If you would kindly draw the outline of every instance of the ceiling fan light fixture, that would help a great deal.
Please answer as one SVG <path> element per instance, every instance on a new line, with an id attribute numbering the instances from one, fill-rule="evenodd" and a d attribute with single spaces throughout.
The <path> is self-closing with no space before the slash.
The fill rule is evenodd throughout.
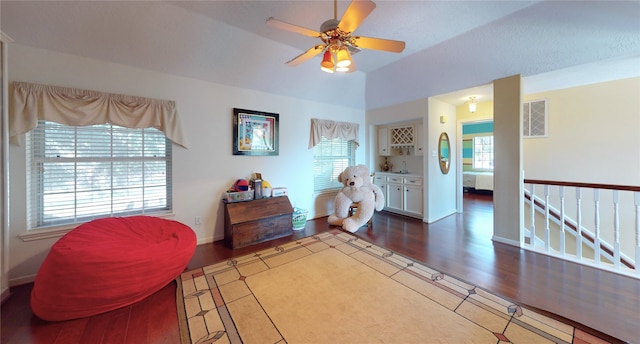
<path id="1" fill-rule="evenodd" d="M 322 33 L 337 29 L 338 28 L 339 20 L 335 19 L 330 19 L 324 22 L 323 22 L 320 28 L 320 32 L 322 32 Z"/>
<path id="2" fill-rule="evenodd" d="M 334 73 L 334 69 L 330 68 L 322 67 L 321 65 L 321 70 L 328 73 L 332 74 Z"/>
<path id="3" fill-rule="evenodd" d="M 329 69 L 333 69 L 334 65 L 333 61 L 333 57 L 330 51 L 328 50 L 327 49 L 324 53 L 323 59 L 321 63 L 321 67 Z"/>
<path id="4" fill-rule="evenodd" d="M 269 17 L 266 22 L 268 26 L 293 32 L 310 37 L 319 38 L 322 42 L 285 63 L 290 66 L 296 66 L 303 62 L 322 54 L 321 69 L 326 72 L 333 73 L 337 71 L 351 73 L 357 70 L 351 55 L 363 49 L 369 49 L 399 53 L 405 49 L 405 42 L 385 39 L 359 36 L 353 36 L 354 32 L 376 7 L 375 3 L 370 0 L 351 0 L 341 19 L 338 19 L 337 10 L 338 1 L 334 0 L 334 18 L 323 22 L 319 32 Z"/>
<path id="5" fill-rule="evenodd" d="M 337 56 L 337 61 L 336 66 L 339 67 L 348 67 L 352 62 L 350 54 L 347 48 L 343 46 L 338 50 L 336 54 Z"/>

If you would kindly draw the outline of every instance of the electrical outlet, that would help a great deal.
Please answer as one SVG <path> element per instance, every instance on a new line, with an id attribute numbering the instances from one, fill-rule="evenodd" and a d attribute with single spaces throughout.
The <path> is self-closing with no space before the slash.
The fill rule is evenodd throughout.
<path id="1" fill-rule="evenodd" d="M 203 222 L 201 222 L 201 217 L 199 216 L 195 216 L 195 225 L 199 225 Z"/>

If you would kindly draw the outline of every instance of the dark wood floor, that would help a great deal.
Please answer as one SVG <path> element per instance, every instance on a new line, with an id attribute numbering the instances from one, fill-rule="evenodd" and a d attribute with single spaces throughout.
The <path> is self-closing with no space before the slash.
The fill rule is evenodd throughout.
<path id="1" fill-rule="evenodd" d="M 465 213 L 451 216 L 432 224 L 385 212 L 377 213 L 371 229 L 361 228 L 356 234 L 364 239 L 422 262 L 435 269 L 452 275 L 525 306 L 534 307 L 541 311 L 546 311 L 589 332 L 612 336 L 609 340 L 613 342 L 638 342 L 640 338 L 640 280 L 601 271 L 492 241 L 493 211 L 491 195 L 465 195 Z M 2 305 L 1 344 L 51 343 L 179 343 L 175 298 L 175 283 L 171 283 L 156 294 L 131 306 L 89 318 L 53 323 L 42 321 L 33 315 L 29 307 L 29 295 L 33 284 L 11 288 L 12 296 Z M 324 218 L 308 221 L 305 229 L 285 238 L 237 250 L 230 250 L 218 242 L 199 246 L 189 265 L 190 269 L 210 264 L 221 260 L 331 229 Z"/>

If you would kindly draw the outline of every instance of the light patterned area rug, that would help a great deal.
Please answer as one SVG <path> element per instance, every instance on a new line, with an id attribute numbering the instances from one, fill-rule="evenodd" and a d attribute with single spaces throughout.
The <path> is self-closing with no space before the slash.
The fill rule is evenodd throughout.
<path id="1" fill-rule="evenodd" d="M 184 273 L 178 279 L 178 306 L 183 343 L 481 343 L 599 343 L 604 342 L 569 325 L 541 315 L 500 298 L 476 287 L 346 233 L 335 230 Z"/>

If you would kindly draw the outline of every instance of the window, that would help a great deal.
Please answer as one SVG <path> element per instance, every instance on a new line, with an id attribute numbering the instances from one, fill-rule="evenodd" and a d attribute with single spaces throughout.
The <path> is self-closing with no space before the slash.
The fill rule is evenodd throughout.
<path id="1" fill-rule="evenodd" d="M 39 120 L 38 126 L 27 134 L 28 174 L 28 216 L 29 228 L 35 228 L 83 222 L 102 217 L 134 215 L 171 209 L 171 159 L 172 145 L 162 132 L 154 128 L 130 129 L 107 124 L 77 127 Z"/>
<path id="2" fill-rule="evenodd" d="M 340 173 L 342 173 L 346 167 L 354 165 L 355 159 L 355 143 L 341 138 L 327 139 L 323 136 L 320 141 L 314 148 L 314 191 L 318 192 L 328 190 L 341 188 L 343 185 L 337 179 Z"/>
<path id="3" fill-rule="evenodd" d="M 475 136 L 473 140 L 473 169 L 482 170 L 493 170 L 494 166 L 493 163 L 494 155 L 493 136 Z"/>
<path id="4" fill-rule="evenodd" d="M 548 136 L 547 125 L 548 116 L 547 113 L 547 100 L 536 100 L 538 101 L 525 102 L 523 105 L 523 137 L 527 138 L 540 137 L 544 137 Z"/>

